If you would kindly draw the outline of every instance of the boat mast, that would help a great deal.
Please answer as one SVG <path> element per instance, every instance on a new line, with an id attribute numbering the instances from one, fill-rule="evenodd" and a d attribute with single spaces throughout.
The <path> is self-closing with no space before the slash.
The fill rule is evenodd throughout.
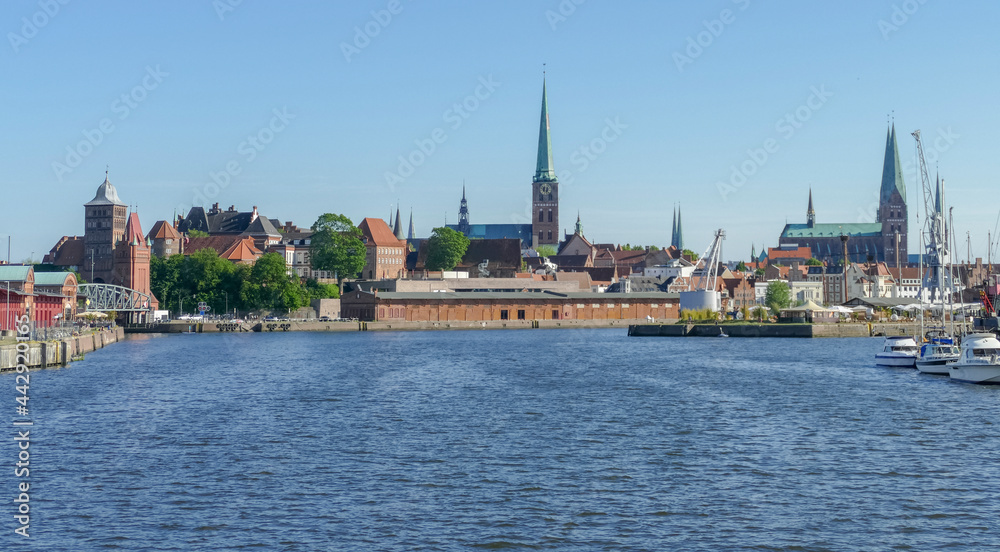
<path id="1" fill-rule="evenodd" d="M 955 330 L 955 318 L 953 306 L 953 295 L 955 291 L 953 265 L 953 259 L 949 256 L 948 261 L 948 310 L 950 317 L 950 334 L 954 343 L 956 335 Z M 949 207 L 948 228 L 952 230 L 951 235 L 954 239 L 953 222 L 953 207 Z M 945 239 L 949 238 L 946 234 Z M 954 247 L 951 249 L 954 251 Z"/>

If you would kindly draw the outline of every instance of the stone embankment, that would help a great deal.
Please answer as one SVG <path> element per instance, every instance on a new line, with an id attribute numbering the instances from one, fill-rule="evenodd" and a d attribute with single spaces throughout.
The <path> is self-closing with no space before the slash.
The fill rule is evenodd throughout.
<path id="1" fill-rule="evenodd" d="M 265 321 L 236 323 L 223 321 L 212 321 L 198 322 L 176 321 L 126 328 L 129 333 L 164 333 L 275 332 L 306 331 L 326 332 L 357 331 L 443 330 L 480 329 L 536 329 L 599 328 L 626 328 L 644 320 L 629 319 L 619 320 L 503 320 L 481 321 L 362 321 Z"/>
<path id="2" fill-rule="evenodd" d="M 79 336 L 64 338 L 59 340 L 27 342 L 28 348 L 26 365 L 30 368 L 41 368 L 68 364 L 73 358 L 101 348 L 124 339 L 124 331 L 122 327 L 117 327 L 112 329 L 97 331 Z M 17 366 L 17 342 L 11 339 L 6 339 L 0 346 L 0 371 L 8 371 L 15 370 Z"/>
<path id="3" fill-rule="evenodd" d="M 796 337 L 801 338 L 824 337 L 868 337 L 874 335 L 906 335 L 915 336 L 921 333 L 919 323 L 887 323 L 803 324 L 640 324 L 629 326 L 629 335 L 641 337 L 648 336 L 681 337 L 713 337 L 724 334 L 730 337 Z"/>

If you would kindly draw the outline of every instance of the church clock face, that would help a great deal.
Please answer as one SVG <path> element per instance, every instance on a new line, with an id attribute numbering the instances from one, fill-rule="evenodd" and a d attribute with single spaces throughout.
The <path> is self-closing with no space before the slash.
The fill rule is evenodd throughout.
<path id="1" fill-rule="evenodd" d="M 540 185 L 539 191 L 543 194 L 550 194 L 552 191 L 552 187 L 549 183 L 544 183 Z"/>

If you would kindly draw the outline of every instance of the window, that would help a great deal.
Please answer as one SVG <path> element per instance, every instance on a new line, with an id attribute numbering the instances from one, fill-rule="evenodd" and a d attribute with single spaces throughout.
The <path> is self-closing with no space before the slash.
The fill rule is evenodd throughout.
<path id="1" fill-rule="evenodd" d="M 520 308 L 517 312 L 518 320 L 525 320 L 525 310 Z"/>
<path id="2" fill-rule="evenodd" d="M 550 229 L 548 232 L 548 240 L 551 241 L 553 239 L 552 232 Z"/>
<path id="3" fill-rule="evenodd" d="M 555 320 L 559 318 L 559 311 L 557 310 L 552 310 L 552 319 Z"/>
<path id="4" fill-rule="evenodd" d="M 543 210 L 541 208 L 539 211 L 538 218 L 538 222 L 544 222 Z"/>
<path id="5" fill-rule="evenodd" d="M 541 242 L 544 240 L 544 232 L 541 230 L 539 230 L 538 237 L 538 241 Z"/>
<path id="6" fill-rule="evenodd" d="M 553 214 L 552 209 L 549 209 L 548 212 L 548 222 L 553 222 Z"/>
<path id="7" fill-rule="evenodd" d="M 503 320 L 508 320 L 509 318 L 508 310 L 504 309 L 500 311 L 500 319 Z"/>

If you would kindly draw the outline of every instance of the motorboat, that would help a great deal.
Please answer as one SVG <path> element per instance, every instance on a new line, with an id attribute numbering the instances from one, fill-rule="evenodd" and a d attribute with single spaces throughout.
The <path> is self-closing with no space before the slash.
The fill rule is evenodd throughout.
<path id="1" fill-rule="evenodd" d="M 918 370 L 922 373 L 940 375 L 949 375 L 948 363 L 956 361 L 960 358 L 960 348 L 954 344 L 954 338 L 942 334 L 930 336 L 927 341 L 920 346 L 920 353 L 915 363 Z"/>
<path id="2" fill-rule="evenodd" d="M 1000 384 L 1000 340 L 992 333 L 973 333 L 964 337 L 961 346 L 961 354 L 958 360 L 948 364 L 950 378 L 956 381 L 981 384 Z"/>
<path id="3" fill-rule="evenodd" d="M 919 354 L 919 349 L 916 342 L 912 337 L 906 336 L 887 336 L 885 339 L 882 352 L 876 353 L 876 365 L 882 366 L 899 367 L 905 367 L 914 368 L 916 359 Z"/>

